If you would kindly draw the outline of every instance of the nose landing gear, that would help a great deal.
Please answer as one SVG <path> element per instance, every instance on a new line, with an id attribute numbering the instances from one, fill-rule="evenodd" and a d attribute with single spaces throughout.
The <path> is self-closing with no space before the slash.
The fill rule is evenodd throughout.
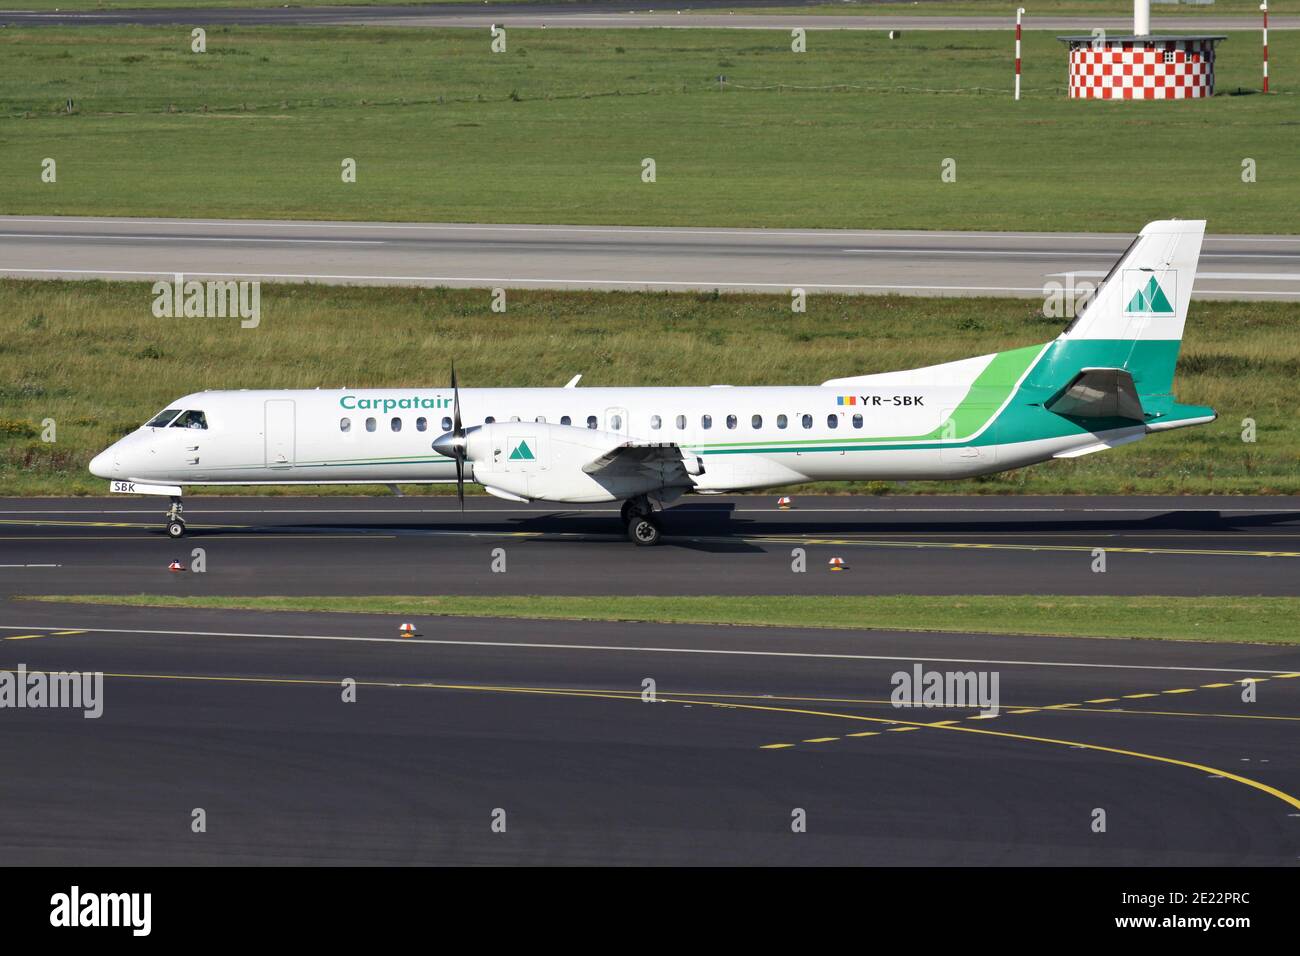
<path id="1" fill-rule="evenodd" d="M 653 546 L 660 543 L 661 531 L 659 523 L 654 514 L 653 505 L 647 496 L 643 495 L 624 502 L 621 508 L 621 516 L 628 538 L 638 546 Z"/>
<path id="2" fill-rule="evenodd" d="M 179 539 L 185 535 L 186 527 L 183 515 L 183 504 L 180 497 L 171 497 L 171 506 L 166 515 L 167 520 L 166 532 L 171 539 Z"/>

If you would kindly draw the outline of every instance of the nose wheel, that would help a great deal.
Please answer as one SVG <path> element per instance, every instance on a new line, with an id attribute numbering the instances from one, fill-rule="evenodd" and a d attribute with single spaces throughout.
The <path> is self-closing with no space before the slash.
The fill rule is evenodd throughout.
<path id="1" fill-rule="evenodd" d="M 186 532 L 186 526 L 183 517 L 183 505 L 180 498 L 173 498 L 171 507 L 166 514 L 167 521 L 166 532 L 170 539 L 178 539 L 184 536 Z"/>

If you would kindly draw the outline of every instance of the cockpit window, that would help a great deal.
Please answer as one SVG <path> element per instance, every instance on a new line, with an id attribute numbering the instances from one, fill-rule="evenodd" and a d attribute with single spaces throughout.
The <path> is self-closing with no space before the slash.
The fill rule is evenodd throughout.
<path id="1" fill-rule="evenodd" d="M 180 409 L 165 409 L 147 423 L 145 427 L 165 427 L 179 414 Z"/>
<path id="2" fill-rule="evenodd" d="M 195 429 L 207 429 L 207 424 L 205 416 L 202 411 L 194 410 L 188 410 L 184 412 L 172 422 L 171 427 L 179 427 Z"/>

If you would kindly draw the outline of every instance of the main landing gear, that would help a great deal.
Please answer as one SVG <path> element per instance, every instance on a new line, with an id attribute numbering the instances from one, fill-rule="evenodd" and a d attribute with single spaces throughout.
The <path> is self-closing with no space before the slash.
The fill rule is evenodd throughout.
<path id="1" fill-rule="evenodd" d="M 653 546 L 660 543 L 661 531 L 659 523 L 653 512 L 653 506 L 648 497 L 643 495 L 624 502 L 621 508 L 621 517 L 629 539 L 638 546 Z"/>
<path id="2" fill-rule="evenodd" d="M 183 505 L 181 497 L 171 497 L 171 506 L 166 515 L 167 520 L 166 532 L 170 538 L 177 539 L 182 538 L 187 530 L 183 516 Z"/>

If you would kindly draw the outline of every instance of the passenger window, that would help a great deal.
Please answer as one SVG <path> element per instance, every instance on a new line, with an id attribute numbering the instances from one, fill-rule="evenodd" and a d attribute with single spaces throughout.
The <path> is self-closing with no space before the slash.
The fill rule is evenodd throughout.
<path id="1" fill-rule="evenodd" d="M 366 418 L 366 429 L 368 432 L 372 432 L 376 431 L 377 425 L 377 420 L 373 417 Z"/>
<path id="2" fill-rule="evenodd" d="M 189 410 L 184 412 L 172 422 L 171 427 L 181 427 L 195 429 L 207 429 L 206 419 L 202 411 Z"/>
<path id="3" fill-rule="evenodd" d="M 166 427 L 179 413 L 180 409 L 168 409 L 163 411 L 146 423 L 146 427 Z"/>
<path id="4" fill-rule="evenodd" d="M 484 419 L 486 424 L 490 424 L 495 422 L 495 416 L 488 416 Z M 449 424 L 445 430 L 450 430 L 450 426 Z M 448 419 L 444 419 L 444 421 L 449 421 Z"/>
<path id="5" fill-rule="evenodd" d="M 855 413 L 852 418 L 852 424 L 855 429 L 859 429 L 863 427 L 863 417 L 861 413 Z"/>
<path id="6" fill-rule="evenodd" d="M 753 429 L 762 429 L 763 420 L 761 415 L 756 414 L 751 417 L 751 425 Z"/>
<path id="7" fill-rule="evenodd" d="M 400 417 L 393 417 L 390 422 L 390 427 L 393 432 L 400 432 L 402 428 L 402 421 Z"/>
<path id="8" fill-rule="evenodd" d="M 788 422 L 788 417 L 784 414 L 779 414 L 777 417 L 777 425 L 778 429 L 783 429 L 787 428 Z"/>
<path id="9" fill-rule="evenodd" d="M 706 430 L 711 429 L 712 421 L 711 415 L 706 414 L 701 416 L 701 427 Z"/>
<path id="10" fill-rule="evenodd" d="M 596 429 L 598 424 L 596 416 L 591 415 L 586 418 L 586 424 L 589 429 Z"/>
<path id="11" fill-rule="evenodd" d="M 448 416 L 444 416 L 441 421 L 441 428 L 443 432 L 451 431 L 453 423 L 452 418 Z"/>
<path id="12" fill-rule="evenodd" d="M 610 430 L 617 432 L 622 430 L 622 419 L 620 415 L 615 414 L 610 417 Z"/>
<path id="13" fill-rule="evenodd" d="M 517 422 L 521 421 L 520 417 L 516 415 L 517 416 L 511 416 L 510 419 L 511 422 Z"/>
<path id="14" fill-rule="evenodd" d="M 349 417 L 343 417 L 340 421 L 340 428 L 341 432 L 349 432 L 351 428 L 351 422 Z"/>
<path id="15" fill-rule="evenodd" d="M 537 416 L 535 420 L 538 423 L 546 423 L 546 416 Z"/>
<path id="16" fill-rule="evenodd" d="M 839 421 L 838 417 L 834 412 L 827 415 L 827 424 L 828 428 L 834 429 L 838 427 Z"/>
<path id="17" fill-rule="evenodd" d="M 427 419 L 424 417 L 418 417 L 416 420 L 416 425 L 417 431 L 423 432 L 427 430 Z"/>
<path id="18" fill-rule="evenodd" d="M 662 420 L 659 415 L 652 415 L 650 421 L 651 428 L 657 430 L 661 428 Z"/>
<path id="19" fill-rule="evenodd" d="M 679 414 L 676 418 L 676 428 L 679 430 L 685 430 L 686 426 L 686 416 Z"/>
<path id="20" fill-rule="evenodd" d="M 729 429 L 735 429 L 737 425 L 737 416 L 733 414 L 729 414 L 726 419 L 726 427 Z"/>
<path id="21" fill-rule="evenodd" d="M 811 414 L 803 414 L 801 420 L 802 427 L 806 429 L 811 429 L 813 422 L 813 418 Z"/>
<path id="22" fill-rule="evenodd" d="M 570 426 L 572 421 L 570 416 L 566 415 L 561 416 L 560 423 L 565 426 Z"/>

